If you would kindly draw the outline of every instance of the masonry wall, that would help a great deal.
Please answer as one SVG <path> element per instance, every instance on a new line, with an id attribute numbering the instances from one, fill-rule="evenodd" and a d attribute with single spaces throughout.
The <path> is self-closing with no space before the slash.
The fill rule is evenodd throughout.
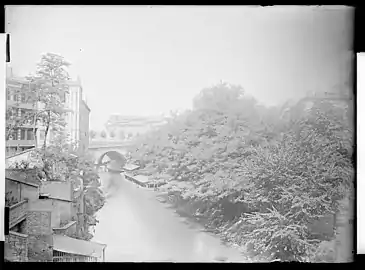
<path id="1" fill-rule="evenodd" d="M 70 222 L 65 226 L 64 226 L 61 228 L 57 228 L 53 229 L 54 233 L 54 234 L 61 235 L 65 235 L 70 237 L 74 237 L 77 231 L 76 230 L 76 226 L 77 222 L 75 221 Z"/>
<path id="2" fill-rule="evenodd" d="M 8 243 L 9 250 L 10 254 L 7 256 L 10 256 L 13 261 L 18 261 L 22 262 L 28 260 L 28 237 L 27 235 L 15 232 L 10 232 L 8 233 L 10 234 L 5 236 L 5 243 Z"/>
<path id="3" fill-rule="evenodd" d="M 60 222 L 63 223 L 67 223 L 67 222 L 72 220 L 72 203 L 70 202 L 62 201 L 58 200 L 54 200 L 54 203 L 60 214 Z"/>
<path id="4" fill-rule="evenodd" d="M 86 152 L 89 146 L 89 119 L 90 111 L 85 102 L 81 99 L 80 100 L 79 128 L 79 150 L 81 153 Z"/>
<path id="5" fill-rule="evenodd" d="M 28 235 L 28 256 L 29 260 L 36 261 L 52 261 L 53 251 L 53 240 L 51 224 L 51 211 L 28 211 L 26 231 Z"/>
<path id="6" fill-rule="evenodd" d="M 76 231 L 78 235 L 79 234 L 83 231 L 84 231 L 86 227 L 84 215 L 84 196 L 82 192 L 73 202 L 72 205 L 72 216 L 73 220 L 77 221 L 76 227 Z"/>
<path id="7" fill-rule="evenodd" d="M 61 221 L 60 214 L 57 210 L 57 207 L 53 204 L 53 200 L 45 199 L 41 199 L 37 201 L 32 203 L 29 207 L 30 210 L 33 211 L 50 211 L 51 213 L 51 228 L 59 227 Z"/>
<path id="8" fill-rule="evenodd" d="M 54 199 L 42 199 L 35 202 L 30 206 L 31 211 L 32 210 L 45 211 L 50 211 L 52 219 L 51 220 L 51 227 L 53 228 L 57 228 L 61 226 L 61 224 L 64 224 L 72 220 L 72 202 L 63 201 Z"/>
<path id="9" fill-rule="evenodd" d="M 39 194 L 39 192 L 38 187 L 31 186 L 27 185 L 14 181 L 13 181 L 6 179 L 6 185 L 7 199 L 11 199 L 12 198 L 19 202 L 23 200 L 28 199 L 29 202 L 32 202 L 38 200 Z"/>
<path id="10" fill-rule="evenodd" d="M 40 189 L 42 193 L 46 193 L 50 195 L 50 197 L 59 199 L 68 200 L 72 200 L 72 195 L 73 191 L 72 188 L 72 184 L 69 182 L 53 181 L 49 181 L 43 183 Z"/>
<path id="11" fill-rule="evenodd" d="M 6 179 L 5 183 L 6 197 L 6 201 L 12 202 L 13 204 L 16 202 L 20 202 L 20 184 L 17 182 L 11 181 L 7 179 Z"/>
<path id="12" fill-rule="evenodd" d="M 21 197 L 21 200 L 28 199 L 28 202 L 31 203 L 36 201 L 39 200 L 39 188 L 37 187 L 21 184 L 21 189 L 20 193 Z"/>

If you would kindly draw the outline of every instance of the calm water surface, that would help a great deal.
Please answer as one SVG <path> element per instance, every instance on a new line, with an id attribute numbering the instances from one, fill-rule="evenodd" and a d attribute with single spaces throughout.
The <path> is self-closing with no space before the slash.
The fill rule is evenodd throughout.
<path id="1" fill-rule="evenodd" d="M 107 262 L 140 261 L 210 262 L 215 260 L 216 257 L 225 258 L 229 261 L 244 261 L 239 252 L 235 249 L 222 245 L 219 239 L 207 233 L 201 231 L 202 228 L 197 224 L 193 224 L 178 216 L 173 209 L 167 208 L 167 205 L 160 202 L 156 199 L 156 193 L 147 189 L 139 188 L 134 184 L 126 180 L 121 175 L 102 172 L 100 174 L 103 187 L 110 181 L 118 183 L 118 189 L 113 193 L 104 206 L 97 215 L 99 222 L 95 229 L 95 235 L 93 240 L 99 242 L 107 244 L 105 257 Z"/>

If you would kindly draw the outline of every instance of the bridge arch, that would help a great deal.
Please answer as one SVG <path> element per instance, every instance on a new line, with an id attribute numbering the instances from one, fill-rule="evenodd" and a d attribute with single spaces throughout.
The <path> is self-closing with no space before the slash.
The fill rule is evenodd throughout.
<path id="1" fill-rule="evenodd" d="M 106 156 L 107 157 L 111 160 L 117 161 L 120 165 L 124 166 L 126 164 L 126 160 L 125 153 L 123 153 L 119 151 L 113 150 L 109 150 L 100 155 L 96 162 L 98 166 L 99 166 L 105 163 L 103 160 Z"/>

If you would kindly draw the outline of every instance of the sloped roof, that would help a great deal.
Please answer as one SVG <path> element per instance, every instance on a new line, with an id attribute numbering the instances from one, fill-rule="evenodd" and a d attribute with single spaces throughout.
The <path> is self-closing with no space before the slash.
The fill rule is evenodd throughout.
<path id="1" fill-rule="evenodd" d="M 11 180 L 22 183 L 28 185 L 36 187 L 40 186 L 42 182 L 41 181 L 38 177 L 38 173 L 36 169 L 21 170 L 17 169 L 6 169 L 5 172 L 5 178 Z"/>
<path id="2" fill-rule="evenodd" d="M 90 241 L 86 241 L 77 239 L 62 235 L 53 235 L 53 249 L 59 251 L 67 253 L 93 257 L 102 258 L 103 254 L 103 249 L 105 249 L 106 245 Z"/>
<path id="3" fill-rule="evenodd" d="M 140 166 L 133 164 L 127 164 L 122 168 L 128 171 L 132 171 L 137 169 L 141 167 Z"/>
<path id="4" fill-rule="evenodd" d="M 33 148 L 20 152 L 13 154 L 15 155 L 8 156 L 6 157 L 6 161 L 7 167 L 11 166 L 12 163 L 15 162 L 23 160 L 29 162 L 29 163 L 31 167 L 38 166 L 42 166 L 43 164 L 41 158 L 38 157 L 37 155 L 38 155 L 36 151 L 34 151 L 34 148 Z"/>
<path id="5" fill-rule="evenodd" d="M 16 156 L 22 155 L 29 152 L 33 151 L 35 149 L 30 148 L 32 149 L 29 149 L 22 151 L 16 153 L 8 156 L 7 155 L 6 159 L 9 159 Z"/>

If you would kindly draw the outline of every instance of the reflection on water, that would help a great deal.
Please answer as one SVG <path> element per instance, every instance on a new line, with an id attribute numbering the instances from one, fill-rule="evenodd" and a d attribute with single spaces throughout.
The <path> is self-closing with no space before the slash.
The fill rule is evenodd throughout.
<path id="1" fill-rule="evenodd" d="M 242 258 L 237 250 L 230 249 L 222 245 L 218 239 L 206 233 L 199 231 L 199 225 L 195 226 L 189 226 L 185 220 L 177 215 L 173 209 L 169 209 L 166 205 L 157 201 L 156 197 L 156 193 L 150 190 L 141 188 L 126 180 L 121 175 L 102 172 L 100 174 L 103 187 L 107 186 L 113 182 L 113 191 L 107 202 L 97 215 L 100 222 L 96 227 L 94 240 L 108 245 L 106 249 L 106 261 L 155 261 L 206 262 L 213 261 L 217 257 L 227 257 L 229 261 L 242 261 Z"/>

